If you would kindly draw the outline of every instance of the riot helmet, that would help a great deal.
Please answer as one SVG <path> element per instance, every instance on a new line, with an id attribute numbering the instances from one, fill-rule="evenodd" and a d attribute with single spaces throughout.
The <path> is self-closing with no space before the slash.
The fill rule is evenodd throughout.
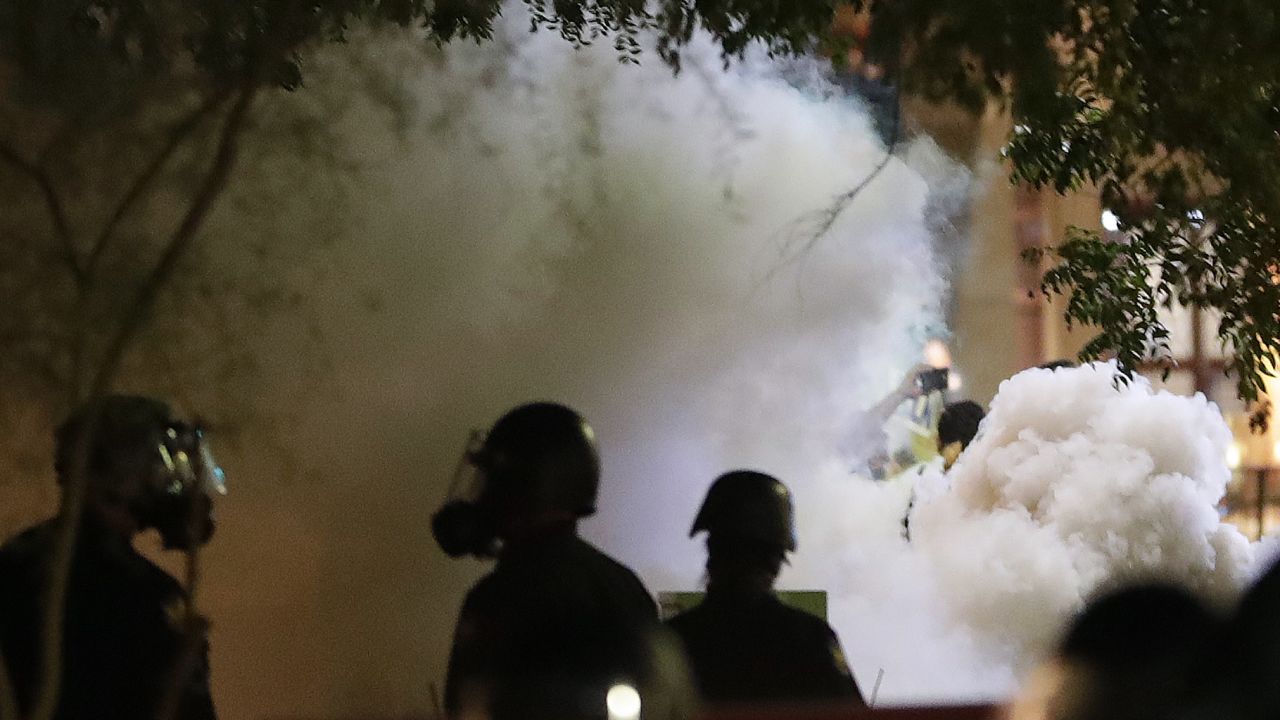
<path id="1" fill-rule="evenodd" d="M 520 504 L 530 512 L 561 511 L 581 518 L 595 513 L 599 481 L 599 461 L 593 430 L 578 413 L 562 404 L 538 402 L 519 406 L 495 422 L 473 462 L 483 473 L 486 481 L 482 501 L 498 505 Z"/>
<path id="2" fill-rule="evenodd" d="M 224 476 L 206 441 L 203 429 L 176 419 L 169 405 L 151 398 L 125 395 L 108 395 L 85 404 L 71 414 L 56 432 L 55 467 L 60 483 L 65 484 L 78 469 L 84 471 L 92 495 L 127 509 L 140 528 L 157 528 L 167 549 L 187 550 L 206 543 L 213 535 L 212 495 L 225 493 Z"/>
<path id="3" fill-rule="evenodd" d="M 782 482 L 768 474 L 749 470 L 736 470 L 721 475 L 712 484 L 690 530 L 690 537 L 705 530 L 710 536 L 749 541 L 762 546 L 776 547 L 787 552 L 795 551 L 797 547 L 793 505 L 790 492 Z"/>
<path id="4" fill-rule="evenodd" d="M 516 517 L 530 518 L 548 514 L 578 518 L 595 513 L 599 479 L 599 460 L 592 429 L 578 413 L 563 405 L 545 401 L 518 406 L 501 417 L 487 434 L 473 432 L 452 480 L 446 502 L 431 518 L 435 540 L 450 557 L 458 557 L 469 554 L 484 557 L 496 555 L 505 523 Z"/>

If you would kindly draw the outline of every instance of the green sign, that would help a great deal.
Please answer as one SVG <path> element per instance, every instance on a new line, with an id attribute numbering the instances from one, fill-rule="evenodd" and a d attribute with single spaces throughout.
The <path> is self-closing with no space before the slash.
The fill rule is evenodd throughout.
<path id="1" fill-rule="evenodd" d="M 826 591 L 808 590 L 793 590 L 791 591 L 776 591 L 776 595 L 782 603 L 826 621 L 827 617 L 827 595 Z M 658 594 L 661 619 L 666 620 L 699 605 L 705 596 L 705 592 L 666 591 Z"/>

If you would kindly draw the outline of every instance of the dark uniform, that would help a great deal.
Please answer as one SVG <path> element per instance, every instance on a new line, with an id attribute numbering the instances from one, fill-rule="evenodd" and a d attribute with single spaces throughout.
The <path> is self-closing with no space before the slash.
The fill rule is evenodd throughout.
<path id="1" fill-rule="evenodd" d="M 706 531 L 708 555 L 708 593 L 701 605 L 670 620 L 668 625 L 682 641 L 693 674 L 705 700 L 712 704 L 825 702 L 861 706 L 865 705 L 832 629 L 822 620 L 782 604 L 771 589 L 787 554 L 797 549 L 793 501 L 789 489 L 774 476 L 751 470 L 737 470 L 722 474 L 712 484 L 691 526 L 690 537 Z"/>
<path id="2" fill-rule="evenodd" d="M 782 604 L 772 593 L 748 597 L 710 595 L 698 606 L 669 620 L 668 625 L 681 639 L 696 681 L 706 701 L 712 703 L 751 703 L 813 701 L 827 700 L 865 704 L 858 687 L 851 675 L 834 631 L 821 619 Z"/>
<path id="3" fill-rule="evenodd" d="M 119 538 L 86 522 L 75 553 L 67 598 L 61 698 L 55 717 L 61 720 L 152 720 L 162 697 L 172 685 L 174 669 L 183 652 L 183 594 L 177 582 Z M 24 714 L 30 712 L 40 685 L 42 598 L 48 564 L 55 543 L 56 525 L 51 521 L 25 531 L 0 548 L 0 646 L 12 678 L 17 701 Z M 190 675 L 183 680 L 176 718 L 180 720 L 213 720 L 215 714 L 208 686 L 207 645 L 202 643 Z"/>
<path id="4" fill-rule="evenodd" d="M 634 573 L 567 530 L 551 538 L 502 553 L 492 573 L 480 580 L 466 596 L 456 630 L 446 686 L 446 707 L 452 716 L 482 693 L 495 718 L 534 717 L 559 710 L 558 717 L 592 717 L 604 709 L 594 692 L 609 687 L 609 679 L 644 665 L 642 638 L 658 626 L 654 601 Z"/>

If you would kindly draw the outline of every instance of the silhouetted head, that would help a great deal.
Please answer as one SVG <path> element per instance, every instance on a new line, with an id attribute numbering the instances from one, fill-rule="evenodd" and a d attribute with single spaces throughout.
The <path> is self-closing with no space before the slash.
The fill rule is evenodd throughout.
<path id="1" fill-rule="evenodd" d="M 797 548 L 794 520 L 794 509 L 790 493 L 783 483 L 768 474 L 747 470 L 739 470 L 723 474 L 712 484 L 690 530 L 690 537 L 706 531 L 708 554 L 707 569 L 710 585 L 724 587 L 750 587 L 758 589 L 771 587 L 787 554 Z"/>
<path id="2" fill-rule="evenodd" d="M 937 432 L 937 441 L 939 453 L 945 457 L 947 467 L 954 463 L 959 454 L 972 442 L 986 413 L 979 404 L 966 400 L 948 404 L 939 417 Z"/>
<path id="3" fill-rule="evenodd" d="M 503 415 L 483 437 L 483 442 L 467 449 L 444 505 L 432 517 L 432 530 L 437 543 L 450 556 L 476 555 L 483 558 L 498 553 L 502 546 L 574 530 L 578 519 L 595 513 L 600 470 L 593 430 L 579 414 L 562 404 L 539 402 L 519 406 Z M 462 482 L 469 471 L 471 482 Z"/>
<path id="4" fill-rule="evenodd" d="M 539 402 L 520 406 L 503 415 L 492 427 L 472 461 L 484 473 L 485 485 L 480 502 L 498 509 L 500 517 L 508 515 L 523 518 L 541 514 L 552 514 L 578 518 L 595 513 L 600 469 L 594 434 L 587 422 L 574 410 L 556 403 Z"/>
<path id="5" fill-rule="evenodd" d="M 1269 720 L 1280 717 L 1280 687 L 1275 680 L 1280 670 L 1280 561 L 1276 561 L 1246 592 L 1198 675 L 1189 711 L 1181 716 L 1193 720 L 1208 720 L 1225 717 L 1241 720 Z"/>
<path id="6" fill-rule="evenodd" d="M 201 431 L 175 419 L 171 408 L 161 401 L 141 396 L 109 395 L 80 407 L 56 431 L 54 464 L 60 484 L 67 485 L 79 471 L 84 473 L 86 508 L 99 523 L 125 536 L 150 528 L 158 529 L 167 548 L 186 549 L 208 542 L 214 531 L 211 494 L 220 488 L 221 472 L 203 443 Z"/>
<path id="7" fill-rule="evenodd" d="M 1064 683 L 1052 716 L 1057 720 L 1160 720 L 1168 717 L 1186 701 L 1196 669 L 1220 627 L 1220 620 L 1188 591 L 1171 585 L 1153 584 L 1127 588 L 1104 596 L 1089 604 L 1071 625 L 1060 646 L 1057 657 L 1064 671 Z"/>

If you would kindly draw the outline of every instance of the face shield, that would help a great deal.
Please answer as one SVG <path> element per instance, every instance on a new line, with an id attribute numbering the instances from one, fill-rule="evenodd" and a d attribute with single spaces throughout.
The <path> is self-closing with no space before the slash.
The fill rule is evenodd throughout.
<path id="1" fill-rule="evenodd" d="M 466 446 L 455 467 L 445 501 L 432 518 L 432 531 L 436 542 L 447 555 L 455 558 L 464 556 L 491 557 L 497 554 L 498 543 L 493 510 L 485 500 L 487 481 L 480 458 L 484 443 L 484 433 L 474 429 L 469 435 Z"/>
<path id="2" fill-rule="evenodd" d="M 165 490 L 168 494 L 183 494 L 191 492 L 200 492 L 210 496 L 227 494 L 224 472 L 215 459 L 201 427 L 178 422 L 166 428 L 157 447 L 168 481 Z"/>
<path id="3" fill-rule="evenodd" d="M 224 470 L 218 465 L 202 427 L 174 421 L 162 431 L 156 446 L 160 472 L 158 497 L 154 500 L 150 521 L 160 532 L 166 548 L 188 550 L 204 545 L 212 537 L 215 527 L 213 515 L 213 497 L 227 494 Z"/>

